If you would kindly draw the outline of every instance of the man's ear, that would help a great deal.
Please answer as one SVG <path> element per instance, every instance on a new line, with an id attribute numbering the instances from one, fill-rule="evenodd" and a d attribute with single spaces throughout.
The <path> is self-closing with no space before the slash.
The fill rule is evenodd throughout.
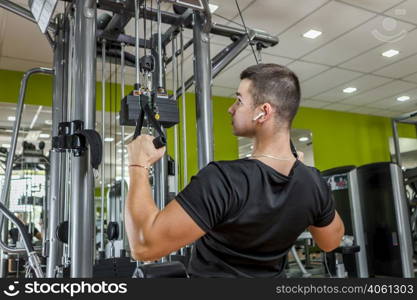
<path id="1" fill-rule="evenodd" d="M 274 109 L 270 103 L 266 103 L 262 104 L 261 108 L 264 113 L 265 113 L 264 117 L 264 121 L 265 120 L 269 119 L 274 111 Z"/>

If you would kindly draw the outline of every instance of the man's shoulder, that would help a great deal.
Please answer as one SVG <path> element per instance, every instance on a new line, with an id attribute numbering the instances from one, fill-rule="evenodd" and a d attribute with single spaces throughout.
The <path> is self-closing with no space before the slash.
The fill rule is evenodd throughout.
<path id="1" fill-rule="evenodd" d="M 213 161 L 208 165 L 211 165 L 221 170 L 224 169 L 243 169 L 247 168 L 250 163 L 251 163 L 249 159 L 238 159 L 234 160 L 227 160 Z"/>
<path id="2" fill-rule="evenodd" d="M 313 180 L 318 182 L 322 180 L 321 172 L 316 168 L 311 166 L 308 166 L 301 162 L 298 162 L 297 169 L 297 173 L 296 171 L 297 176 L 301 177 L 305 177 L 309 179 L 313 179 Z"/>
<path id="3" fill-rule="evenodd" d="M 251 170 L 250 163 L 248 159 L 239 159 L 235 160 L 226 160 L 214 161 L 210 162 L 207 166 L 200 170 L 200 174 L 209 175 L 215 175 L 219 176 L 222 175 L 226 177 L 230 177 L 230 174 L 237 173 L 242 173 L 247 172 Z"/>

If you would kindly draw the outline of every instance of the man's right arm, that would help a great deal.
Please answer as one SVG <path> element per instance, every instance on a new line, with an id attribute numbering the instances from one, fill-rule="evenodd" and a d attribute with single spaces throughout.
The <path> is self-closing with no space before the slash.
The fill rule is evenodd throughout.
<path id="1" fill-rule="evenodd" d="M 340 217 L 336 211 L 332 222 L 328 225 L 322 227 L 310 226 L 308 228 L 318 246 L 324 251 L 329 252 L 333 250 L 338 247 L 343 236 L 345 231 L 343 222 Z"/>

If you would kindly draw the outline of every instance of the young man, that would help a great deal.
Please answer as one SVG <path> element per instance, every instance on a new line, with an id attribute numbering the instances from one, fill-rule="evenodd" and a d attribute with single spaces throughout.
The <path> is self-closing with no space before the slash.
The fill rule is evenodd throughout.
<path id="1" fill-rule="evenodd" d="M 125 216 L 126 228 L 133 257 L 139 260 L 154 260 L 196 241 L 188 269 L 192 277 L 283 277 L 287 253 L 300 234 L 308 228 L 319 247 L 329 252 L 338 246 L 344 233 L 343 223 L 335 211 L 328 187 L 316 169 L 308 167 L 294 158 L 290 146 L 290 127 L 300 102 L 300 89 L 298 79 L 295 74 L 285 67 L 274 64 L 260 64 L 248 68 L 242 72 L 236 101 L 228 110 L 232 117 L 234 135 L 254 138 L 254 148 L 251 158 L 228 161 L 212 162 L 193 177 L 189 185 L 161 211 L 155 206 L 148 179 L 148 167 L 161 158 L 166 149 L 155 149 L 152 143 L 153 137 L 142 135 L 128 145 L 129 159 L 130 185 L 126 205 Z"/>

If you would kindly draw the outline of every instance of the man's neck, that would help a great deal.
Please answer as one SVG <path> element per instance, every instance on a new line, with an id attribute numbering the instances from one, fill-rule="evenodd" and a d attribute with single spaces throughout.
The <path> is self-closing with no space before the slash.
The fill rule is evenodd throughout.
<path id="1" fill-rule="evenodd" d="M 261 133 L 256 136 L 254 142 L 253 155 L 265 154 L 283 157 L 287 157 L 289 158 L 293 156 L 290 145 L 290 134 L 288 130 L 282 131 L 271 134 L 265 133 L 261 134 Z"/>

